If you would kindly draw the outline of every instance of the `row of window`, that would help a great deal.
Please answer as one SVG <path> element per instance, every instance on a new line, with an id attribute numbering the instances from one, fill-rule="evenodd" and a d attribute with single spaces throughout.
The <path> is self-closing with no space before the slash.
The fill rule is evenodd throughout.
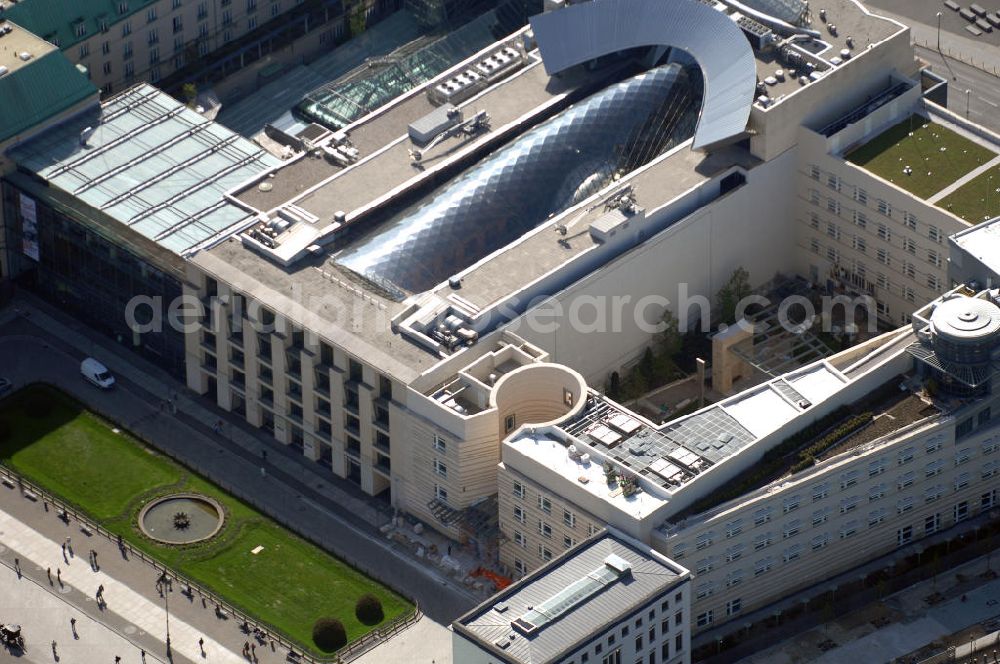
<path id="1" fill-rule="evenodd" d="M 925 479 L 939 474 L 949 465 L 956 467 L 966 464 L 973 458 L 975 447 L 970 445 L 959 449 L 954 455 L 950 463 L 944 458 L 933 459 L 925 464 L 923 472 Z M 840 490 L 845 491 L 857 485 L 866 469 L 854 468 L 841 473 L 839 479 Z M 891 463 L 892 455 L 884 455 L 868 462 L 866 470 L 869 478 L 884 474 Z M 770 522 L 776 510 L 772 505 L 755 509 L 752 520 L 753 526 L 761 526 Z M 925 456 L 934 455 L 943 448 L 945 435 L 939 433 L 927 439 L 923 445 Z M 804 503 L 804 494 L 794 494 L 783 499 L 781 504 L 782 514 L 788 514 L 798 509 Z M 831 481 L 823 481 L 812 486 L 809 494 L 813 503 L 822 500 L 830 495 Z M 895 456 L 895 465 L 904 466 L 915 460 L 916 446 L 910 445 L 898 451 Z M 741 517 L 728 522 L 723 526 L 726 539 L 739 535 L 748 521 Z M 992 436 L 981 442 L 978 447 L 983 455 L 990 455 L 1000 450 L 1000 436 Z M 703 550 L 715 542 L 715 530 L 699 533 L 695 539 L 695 550 Z M 908 471 L 897 476 L 896 486 L 899 491 L 905 490 L 915 482 L 918 471 Z M 854 495 L 842 499 L 839 506 L 840 514 L 846 514 L 862 503 L 862 496 Z M 980 473 L 982 479 L 993 477 L 1000 471 L 1000 459 L 983 463 Z M 873 502 L 884 497 L 889 487 L 883 482 L 869 487 L 868 501 Z M 966 487 L 972 479 L 972 472 L 963 472 L 954 479 L 954 489 L 958 491 Z M 783 537 L 788 538 L 797 534 L 800 521 L 794 518 L 783 526 Z M 815 526 L 826 521 L 832 507 L 814 511 L 811 524 Z M 988 406 L 976 414 L 975 420 L 981 427 L 991 420 L 991 410 Z M 684 543 L 676 546 L 673 551 L 674 558 L 682 558 L 686 553 Z M 909 505 L 910 498 L 900 501 L 902 505 Z"/>
<path id="2" fill-rule="evenodd" d="M 929 536 L 941 529 L 943 515 L 939 512 L 924 517 L 923 536 Z M 800 559 L 805 550 L 805 545 L 800 543 L 787 547 L 782 553 L 780 562 L 787 564 Z M 769 556 L 755 561 L 752 571 L 754 577 L 762 576 L 773 569 L 776 561 L 775 557 Z M 955 523 L 961 522 L 969 517 L 971 513 L 970 501 L 957 502 L 952 508 L 952 518 Z M 912 542 L 916 531 L 914 525 L 907 525 L 897 529 L 896 546 L 903 546 Z M 718 585 L 710 580 L 695 585 L 695 599 L 704 599 L 714 594 Z M 726 574 L 724 581 L 725 588 L 731 588 L 737 586 L 744 580 L 745 574 L 743 569 L 735 569 Z M 831 540 L 831 533 L 825 532 L 813 537 L 809 543 L 810 551 L 817 551 L 826 547 Z M 853 520 L 844 524 L 839 533 L 839 539 L 847 539 L 856 534 L 861 527 L 861 520 Z M 994 489 L 981 495 L 980 510 L 987 510 L 996 505 L 998 500 L 998 490 Z M 875 527 L 884 521 L 887 511 L 883 508 L 869 513 L 868 528 Z M 706 574 L 712 570 L 711 562 L 700 561 L 695 574 Z M 707 622 L 700 620 L 695 623 L 700 627 L 710 624 L 711 618 Z M 732 611 L 727 610 L 727 615 L 733 615 Z M 708 611 L 709 616 L 713 613 Z"/>
<path id="3" fill-rule="evenodd" d="M 917 279 L 917 265 L 905 258 L 901 261 L 896 261 L 890 251 L 882 247 L 877 247 L 873 253 L 878 262 L 888 267 L 899 266 L 895 271 L 907 277 L 911 282 L 900 286 L 901 290 L 910 287 Z M 843 262 L 840 251 L 836 246 L 826 245 L 824 254 L 822 244 L 819 237 L 814 236 L 809 239 L 809 248 L 812 253 L 825 255 L 828 261 L 839 267 Z M 836 241 L 864 254 L 868 255 L 868 246 L 864 238 L 854 235 L 849 243 L 840 239 L 839 232 L 833 233 L 828 232 L 828 236 L 833 237 Z M 933 272 L 925 272 L 921 274 L 928 289 L 938 293 L 942 292 L 943 285 L 941 276 Z M 866 267 L 863 261 L 852 260 L 853 271 L 865 277 Z M 889 291 L 890 285 L 886 274 L 879 272 L 878 287 Z M 933 254 L 934 262 L 929 258 L 928 262 L 939 268 L 941 261 L 941 256 L 935 252 L 928 252 Z"/>
<path id="4" fill-rule="evenodd" d="M 835 192 L 843 194 L 849 188 L 851 198 L 863 207 L 868 208 L 869 198 L 867 191 L 860 187 L 847 185 L 835 174 L 827 173 L 824 178 L 821 169 L 816 165 L 811 165 L 809 173 L 811 179 L 818 181 L 825 181 L 827 187 Z M 881 199 L 876 199 L 875 209 L 881 214 L 889 218 L 898 218 L 903 226 L 913 231 L 918 231 L 918 219 L 912 213 L 904 211 L 894 211 L 890 203 Z M 928 224 L 926 234 L 929 239 L 937 243 L 941 243 L 943 239 L 942 233 L 936 226 Z M 819 204 L 819 190 L 810 189 L 810 200 L 815 204 Z M 839 215 L 839 203 L 836 199 L 828 198 L 828 207 L 835 206 Z"/>
<path id="5" fill-rule="evenodd" d="M 539 494 L 537 498 L 538 509 L 547 514 L 552 514 L 552 503 L 549 497 Z M 518 481 L 513 481 L 512 495 L 519 500 L 524 500 L 526 493 L 524 484 Z M 562 518 L 563 524 L 570 528 L 574 528 L 576 524 L 576 514 L 564 508 Z M 519 511 L 523 516 L 523 511 L 519 508 L 515 508 L 515 514 Z"/>
<path id="6" fill-rule="evenodd" d="M 903 250 L 912 255 L 923 255 L 928 263 L 939 268 L 943 265 L 943 254 L 937 249 L 927 248 L 924 253 L 920 252 L 920 248 L 912 237 L 905 236 L 900 239 L 900 245 Z M 887 225 L 881 222 L 874 226 L 875 233 L 868 232 L 868 219 L 861 213 L 854 211 L 854 224 L 867 235 L 873 235 L 883 241 L 889 243 L 893 242 L 891 231 Z M 840 226 L 832 221 L 825 221 L 825 227 L 826 235 L 841 242 L 842 234 Z M 867 241 L 865 235 L 854 233 L 852 237 L 851 247 L 863 253 L 867 252 Z M 812 229 L 819 230 L 821 225 L 821 219 L 817 213 L 811 212 L 809 216 L 809 224 Z M 839 208 L 831 211 L 839 214 Z"/>

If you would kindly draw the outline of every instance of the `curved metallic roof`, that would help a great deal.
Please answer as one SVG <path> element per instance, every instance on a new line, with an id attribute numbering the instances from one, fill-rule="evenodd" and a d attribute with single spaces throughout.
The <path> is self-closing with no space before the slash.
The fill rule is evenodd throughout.
<path id="1" fill-rule="evenodd" d="M 650 46 L 669 46 L 684 50 L 696 60 L 703 73 L 705 84 L 704 100 L 692 147 L 699 148 L 736 136 L 745 130 L 753 102 L 756 83 L 756 68 L 752 49 L 739 27 L 726 15 L 696 0 L 595 0 L 534 16 L 530 20 L 546 71 L 551 75 L 595 58 L 631 48 Z"/>
<path id="2" fill-rule="evenodd" d="M 659 154 L 661 150 L 692 135 L 696 106 L 695 89 L 685 70 L 676 63 L 653 69 L 611 86 L 574 105 L 518 138 L 433 194 L 430 201 L 418 209 L 395 217 L 336 256 L 335 261 L 402 299 L 407 292 L 423 292 L 517 238 L 609 182 L 614 173 L 621 168 L 633 169 Z"/>

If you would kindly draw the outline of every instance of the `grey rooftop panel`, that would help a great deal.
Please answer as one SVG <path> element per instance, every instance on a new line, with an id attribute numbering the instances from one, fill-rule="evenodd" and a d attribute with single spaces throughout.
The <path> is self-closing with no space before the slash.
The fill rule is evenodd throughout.
<path id="1" fill-rule="evenodd" d="M 595 0 L 535 16 L 530 21 L 547 72 L 551 75 L 598 57 L 631 48 L 650 46 L 669 46 L 685 50 L 699 63 L 705 82 L 705 95 L 693 144 L 693 148 L 702 148 L 737 136 L 745 130 L 749 118 L 756 82 L 756 66 L 752 49 L 738 26 L 724 14 L 695 0 L 632 0 L 626 5 L 616 0 Z"/>

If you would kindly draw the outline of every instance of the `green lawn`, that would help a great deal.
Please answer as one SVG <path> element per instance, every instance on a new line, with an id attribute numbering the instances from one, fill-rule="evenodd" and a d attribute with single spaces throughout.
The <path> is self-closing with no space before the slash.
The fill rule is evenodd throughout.
<path id="1" fill-rule="evenodd" d="M 311 627 L 318 617 L 331 616 L 343 621 L 350 641 L 373 629 L 354 618 L 354 602 L 365 592 L 380 597 L 387 622 L 410 609 L 411 605 L 399 596 L 289 531 L 185 468 L 140 443 L 125 432 L 114 433 L 110 425 L 61 392 L 48 387 L 32 386 L 0 401 L 0 461 L 89 514 L 107 528 L 175 570 L 210 589 L 262 622 L 272 625 L 302 647 L 317 652 L 311 640 Z M 225 506 L 228 518 L 220 534 L 206 543 L 182 547 L 163 546 L 145 538 L 134 525 L 139 508 L 152 497 L 179 491 L 193 491 L 213 497 Z M 51 411 L 41 416 L 31 408 L 41 399 Z M 249 552 L 258 545 L 265 548 L 256 556 Z"/>
<path id="2" fill-rule="evenodd" d="M 979 166 L 993 159 L 996 154 L 942 126 L 931 122 L 919 115 L 913 115 L 908 119 L 894 126 L 848 154 L 846 159 L 860 166 L 922 198 L 928 198 Z M 912 170 L 909 176 L 903 172 L 907 166 Z"/>
<path id="3" fill-rule="evenodd" d="M 937 206 L 947 210 L 971 223 L 979 223 L 1000 215 L 1000 185 L 1000 168 L 994 167 L 970 181 L 946 197 L 937 202 Z"/>

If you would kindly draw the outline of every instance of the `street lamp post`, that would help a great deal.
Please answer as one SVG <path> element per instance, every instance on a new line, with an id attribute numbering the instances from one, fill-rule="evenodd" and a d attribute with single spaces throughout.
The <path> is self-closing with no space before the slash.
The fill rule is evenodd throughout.
<path id="1" fill-rule="evenodd" d="M 966 115 L 967 119 L 969 118 L 970 110 L 971 89 L 966 89 L 967 106 L 966 111 Z"/>
<path id="2" fill-rule="evenodd" d="M 169 661 L 172 661 L 171 642 L 169 619 L 169 588 L 166 582 L 166 569 L 160 579 L 164 597 L 166 622 L 166 655 Z"/>
<path id="3" fill-rule="evenodd" d="M 936 17 L 937 15 L 937 49 L 940 54 L 941 51 L 941 24 L 942 12 L 937 12 Z"/>

